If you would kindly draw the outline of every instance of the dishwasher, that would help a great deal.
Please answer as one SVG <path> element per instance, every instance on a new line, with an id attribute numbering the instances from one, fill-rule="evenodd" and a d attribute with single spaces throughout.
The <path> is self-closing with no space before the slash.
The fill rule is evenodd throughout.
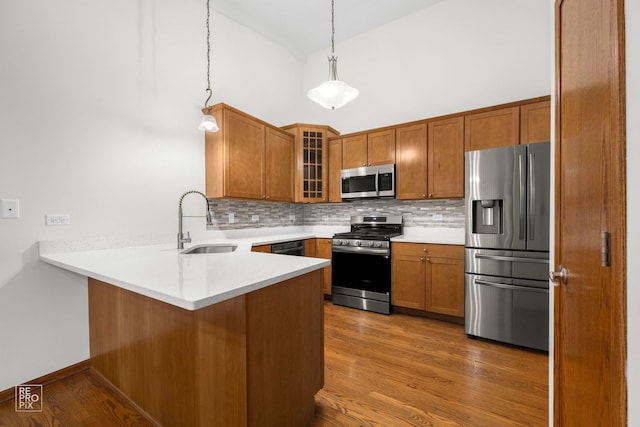
<path id="1" fill-rule="evenodd" d="M 296 241 L 291 241 L 272 244 L 271 247 L 271 253 L 275 254 L 279 254 L 299 256 L 305 256 L 305 244 L 304 240 L 294 240 Z"/>

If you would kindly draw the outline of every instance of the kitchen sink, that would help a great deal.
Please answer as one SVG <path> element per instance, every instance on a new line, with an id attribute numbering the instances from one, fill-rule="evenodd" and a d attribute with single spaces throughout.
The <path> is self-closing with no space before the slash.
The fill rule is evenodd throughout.
<path id="1" fill-rule="evenodd" d="M 228 253 L 233 252 L 237 249 L 237 245 L 227 244 L 207 244 L 203 245 L 197 245 L 193 247 L 187 249 L 181 252 L 183 254 L 205 254 Z"/>

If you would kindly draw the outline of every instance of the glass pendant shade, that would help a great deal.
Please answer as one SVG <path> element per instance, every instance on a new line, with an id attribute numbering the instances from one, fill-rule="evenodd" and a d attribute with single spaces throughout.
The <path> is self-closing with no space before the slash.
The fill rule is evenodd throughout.
<path id="1" fill-rule="evenodd" d="M 209 113 L 207 113 L 202 116 L 200 124 L 198 128 L 201 131 L 206 131 L 217 132 L 219 129 L 219 127 L 216 120 L 214 116 Z"/>
<path id="2" fill-rule="evenodd" d="M 350 86 L 346 82 L 338 80 L 337 75 L 337 58 L 333 55 L 328 58 L 329 62 L 329 80 L 314 88 L 308 91 L 307 95 L 309 99 L 328 109 L 336 109 L 345 105 L 359 96 L 359 90 Z"/>
<path id="3" fill-rule="evenodd" d="M 328 109 L 336 109 L 341 107 L 358 97 L 359 93 L 358 89 L 352 87 L 340 80 L 329 80 L 314 88 L 308 91 L 308 97 L 313 101 Z"/>

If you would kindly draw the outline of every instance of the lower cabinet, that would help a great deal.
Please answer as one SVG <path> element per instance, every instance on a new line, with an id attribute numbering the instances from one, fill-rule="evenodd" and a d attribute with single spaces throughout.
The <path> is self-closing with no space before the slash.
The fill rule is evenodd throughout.
<path id="1" fill-rule="evenodd" d="M 392 304 L 396 306 L 459 317 L 464 317 L 464 247 L 456 245 L 419 244 L 417 243 L 392 243 Z"/>
<path id="2" fill-rule="evenodd" d="M 317 238 L 316 241 L 316 250 L 315 255 L 317 258 L 330 259 L 332 258 L 332 238 Z M 323 287 L 325 295 L 331 295 L 331 280 L 332 274 L 331 269 L 331 265 L 323 268 Z"/>
<path id="3" fill-rule="evenodd" d="M 271 245 L 258 245 L 256 246 L 252 246 L 251 252 L 260 252 L 267 253 L 271 253 Z"/>

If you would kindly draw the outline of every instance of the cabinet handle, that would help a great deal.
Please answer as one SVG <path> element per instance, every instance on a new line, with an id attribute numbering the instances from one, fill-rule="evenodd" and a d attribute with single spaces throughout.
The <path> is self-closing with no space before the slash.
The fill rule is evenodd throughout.
<path id="1" fill-rule="evenodd" d="M 421 262 L 425 262 L 425 258 L 423 257 L 421 257 L 420 260 Z"/>
<path id="2" fill-rule="evenodd" d="M 433 196 L 430 192 L 428 195 L 429 198 L 432 198 Z"/>
<path id="3" fill-rule="evenodd" d="M 422 197 L 425 198 L 426 198 L 426 194 L 422 194 Z"/>
<path id="4" fill-rule="evenodd" d="M 426 263 L 427 262 L 430 262 L 430 258 L 425 258 Z"/>
<path id="5" fill-rule="evenodd" d="M 425 248 L 423 248 L 423 252 L 426 253 L 429 251 Z"/>

